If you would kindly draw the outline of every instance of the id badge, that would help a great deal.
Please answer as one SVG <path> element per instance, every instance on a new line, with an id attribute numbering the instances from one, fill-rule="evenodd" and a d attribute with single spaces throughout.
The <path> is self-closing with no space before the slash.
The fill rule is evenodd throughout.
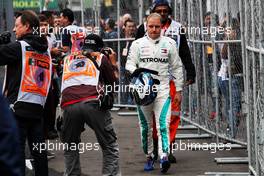
<path id="1" fill-rule="evenodd" d="M 128 49 L 126 48 L 124 48 L 122 52 L 122 56 L 127 56 L 128 52 Z"/>

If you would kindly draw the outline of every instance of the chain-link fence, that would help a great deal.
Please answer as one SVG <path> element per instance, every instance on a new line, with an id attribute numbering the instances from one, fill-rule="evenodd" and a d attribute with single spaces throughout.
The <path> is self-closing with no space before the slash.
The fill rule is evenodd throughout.
<path id="1" fill-rule="evenodd" d="M 264 133 L 263 109 L 264 105 L 263 98 L 263 37 L 263 2 L 259 0 L 255 1 L 242 1 L 237 0 L 233 1 L 225 0 L 220 1 L 216 0 L 209 1 L 197 0 L 191 0 L 183 2 L 182 0 L 176 0 L 175 4 L 180 6 L 180 11 L 175 18 L 188 27 L 200 29 L 204 29 L 206 33 L 197 33 L 192 30 L 188 30 L 189 45 L 196 68 L 197 77 L 196 84 L 191 86 L 188 91 L 189 96 L 184 95 L 183 112 L 183 118 L 211 133 L 216 135 L 216 139 L 223 138 L 240 144 L 247 145 L 248 149 L 250 171 L 255 175 L 263 175 L 263 161 L 264 157 L 263 138 Z M 220 27 L 224 28 L 224 35 L 219 31 L 214 35 L 214 27 L 218 28 Z M 183 16 L 187 13 L 187 17 Z"/>
<path id="2" fill-rule="evenodd" d="M 187 117 L 195 124 L 220 138 L 224 138 L 242 144 L 248 144 L 249 163 L 250 169 L 254 175 L 261 175 L 263 171 L 263 104 L 262 98 L 264 90 L 261 85 L 263 78 L 263 51 L 262 47 L 263 43 L 263 15 L 261 11 L 263 7 L 263 2 L 259 1 L 231 1 L 227 0 L 223 1 L 215 1 L 190 0 L 185 7 L 180 8 L 180 14 L 187 14 L 187 19 L 179 16 L 176 19 L 184 20 L 180 22 L 189 27 L 194 27 L 201 28 L 206 27 L 211 29 L 205 34 L 189 32 L 188 34 L 190 47 L 196 68 L 197 78 L 196 84 L 189 88 L 189 96 L 185 96 L 184 101 L 189 103 L 183 103 L 183 111 L 190 113 Z M 226 28 L 231 27 L 230 34 L 225 35 L 217 34 L 213 36 L 212 29 L 218 26 Z M 184 4 L 181 0 L 174 2 L 177 4 Z M 236 8 L 231 4 L 240 4 Z"/>
<path id="3" fill-rule="evenodd" d="M 246 97 L 248 124 L 248 140 L 249 162 L 249 167 L 251 171 L 254 175 L 264 175 L 263 158 L 264 157 L 263 138 L 264 133 L 263 128 L 263 106 L 264 108 L 263 95 L 264 91 L 263 86 L 263 33 L 263 9 L 264 5 L 263 1 L 258 0 L 256 1 L 249 1 L 241 2 L 241 10 L 243 10 L 243 14 L 244 24 L 243 28 L 245 29 L 244 34 L 245 38 L 244 38 L 242 43 L 246 42 L 243 50 L 245 55 L 246 67 L 246 87 L 245 85 L 246 93 Z"/>
<path id="4" fill-rule="evenodd" d="M 176 6 L 180 4 L 180 14 L 187 14 L 187 16 L 183 15 L 175 18 L 182 20 L 181 22 L 186 28 L 189 41 L 189 45 L 196 68 L 197 77 L 196 84 L 189 87 L 189 90 L 185 90 L 189 96 L 184 95 L 184 101 L 182 105 L 183 115 L 189 115 L 185 118 L 190 118 L 192 122 L 202 127 L 217 137 L 217 142 L 219 137 L 224 138 L 242 144 L 246 145 L 247 138 L 246 123 L 246 117 L 242 107 L 245 106 L 244 79 L 243 61 L 242 54 L 241 37 L 239 11 L 238 6 L 235 8 L 233 3 L 238 3 L 238 1 L 230 3 L 228 0 L 222 1 L 206 1 L 198 0 L 182 1 L 175 1 Z"/>

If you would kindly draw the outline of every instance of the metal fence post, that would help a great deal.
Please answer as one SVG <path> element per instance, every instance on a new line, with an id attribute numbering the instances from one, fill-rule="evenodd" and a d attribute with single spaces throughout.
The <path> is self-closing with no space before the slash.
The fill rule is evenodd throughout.
<path id="1" fill-rule="evenodd" d="M 253 57 L 252 55 L 253 61 L 253 91 L 254 115 L 254 134 L 255 132 L 254 138 L 255 148 L 255 152 L 256 172 L 258 176 L 259 174 L 259 163 L 257 162 L 258 160 L 258 155 L 257 134 L 257 109 L 254 107 L 256 107 L 257 95 L 257 87 L 256 83 L 257 79 L 256 71 L 256 59 L 255 54 L 252 50 Z M 251 1 L 251 19 L 252 25 L 251 23 L 252 31 L 252 44 L 250 44 L 254 47 L 256 47 L 256 34 L 255 30 L 256 30 L 255 26 L 254 11 L 254 1 Z"/>
<path id="2" fill-rule="evenodd" d="M 139 24 L 143 23 L 143 0 L 138 0 L 139 8 Z"/>
<path id="3" fill-rule="evenodd" d="M 247 15 L 245 14 L 245 10 L 244 8 L 246 4 L 241 0 L 239 0 L 239 4 L 240 20 L 241 39 L 242 50 L 243 64 L 243 72 L 244 88 L 244 92 L 246 108 L 246 118 L 247 136 L 247 150 L 249 165 L 251 165 L 251 159 L 250 142 L 251 142 L 250 135 L 249 121 L 248 100 L 248 96 L 249 96 L 247 91 L 248 85 L 248 72 L 247 68 L 248 60 L 248 55 L 246 49 L 246 39 L 245 39 L 247 35 L 247 24 L 246 26 L 247 19 Z"/>
<path id="4" fill-rule="evenodd" d="M 257 130 L 258 130 L 257 138 L 258 150 L 257 152 L 259 156 L 257 162 L 259 167 L 258 174 L 262 175 L 260 176 L 264 175 L 264 165 L 263 160 L 264 154 L 263 143 L 263 139 L 262 139 L 264 134 L 258 134 L 263 132 L 263 127 L 264 129 L 263 122 L 263 109 L 264 103 L 263 99 L 264 91 L 263 87 L 262 87 L 264 79 L 264 70 L 263 59 L 264 59 L 263 55 L 264 43 L 263 38 L 264 40 L 263 33 L 263 25 L 262 21 L 263 17 L 263 10 L 262 8 L 264 4 L 262 1 L 259 1 L 260 5 L 259 14 L 258 12 L 260 22 L 259 27 L 258 33 L 259 35 L 259 41 L 258 45 L 259 49 L 260 69 L 260 79 L 259 77 L 260 86 L 259 84 L 260 89 L 258 93 L 258 98 L 257 107 L 259 107 L 260 108 L 256 108 L 258 112 L 258 126 Z"/>
<path id="5" fill-rule="evenodd" d="M 117 0 L 117 19 L 120 20 L 120 0 Z M 117 51 L 118 49 L 118 55 L 117 53 L 118 57 L 118 62 L 120 63 L 120 58 L 121 60 L 120 53 L 120 40 L 118 40 L 118 46 Z M 121 104 L 121 93 L 122 92 L 118 91 L 118 104 Z M 117 29 L 118 35 L 118 39 L 120 39 L 120 28 L 118 25 Z M 119 83 L 121 82 L 121 78 L 119 75 Z M 120 69 L 120 64 L 119 65 L 119 71 Z"/>
<path id="6" fill-rule="evenodd" d="M 176 21 L 177 17 L 176 19 L 177 15 L 177 0 L 174 0 L 174 18 Z"/>
<path id="7" fill-rule="evenodd" d="M 80 0 L 81 8 L 81 22 L 83 28 L 84 26 L 84 11 L 83 0 Z"/>
<path id="8" fill-rule="evenodd" d="M 202 57 L 203 63 L 204 81 L 205 87 L 204 85 L 205 91 L 205 106 L 209 107 L 208 106 L 207 95 L 207 90 L 205 86 L 207 85 L 206 77 L 205 68 L 205 61 L 204 56 L 205 58 L 204 44 L 200 44 L 202 45 Z M 200 27 L 202 30 L 203 26 L 203 11 L 202 0 L 199 0 L 200 17 Z M 202 121 L 201 117 L 201 114 L 199 116 L 199 124 L 202 124 L 201 119 Z M 203 42 L 204 38 L 203 35 L 201 33 L 201 39 Z M 200 111 L 197 113 L 201 113 L 201 108 L 202 110 L 201 106 L 202 107 L 201 105 L 199 108 Z M 197 131 L 200 133 L 200 130 Z M 199 98 L 201 98 L 200 96 Z"/>
<path id="9" fill-rule="evenodd" d="M 211 37 L 213 52 L 213 57 L 212 55 L 213 61 L 213 73 L 214 85 L 215 89 L 212 91 L 213 93 L 212 97 L 214 97 L 214 93 L 215 95 L 215 99 L 216 103 L 214 108 L 216 108 L 216 123 L 215 121 L 216 129 L 216 142 L 218 146 L 219 140 L 219 103 L 218 98 L 219 100 L 219 95 L 217 79 L 217 55 L 216 48 L 215 37 Z M 214 2 L 213 0 L 212 3 L 211 3 L 213 15 L 215 14 L 216 4 L 215 0 Z M 214 17 L 212 23 L 215 27 L 217 24 L 216 20 Z"/>
<path id="10" fill-rule="evenodd" d="M 233 119 L 235 118 L 233 112 L 233 105 L 232 100 L 233 96 L 232 87 L 232 78 L 233 80 L 232 76 L 231 69 L 232 60 L 230 52 L 230 46 L 228 42 L 228 65 L 229 81 L 229 99 L 230 105 L 229 103 L 230 107 L 229 105 L 230 108 L 228 113 L 229 119 L 229 125 L 230 125 L 229 127 L 231 131 L 231 137 L 234 137 L 235 133 L 235 129 L 233 128 L 235 128 L 234 121 Z M 227 9 L 226 13 L 227 17 L 227 26 L 230 26 L 230 22 L 229 9 L 229 0 L 227 0 L 227 5 L 226 9 Z M 229 41 L 229 36 L 228 39 Z"/>

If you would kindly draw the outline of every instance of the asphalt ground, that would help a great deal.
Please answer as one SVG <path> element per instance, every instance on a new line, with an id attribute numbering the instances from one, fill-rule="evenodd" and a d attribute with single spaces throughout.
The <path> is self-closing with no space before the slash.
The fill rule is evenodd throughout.
<path id="1" fill-rule="evenodd" d="M 203 175 L 206 172 L 248 172 L 248 164 L 218 164 L 214 162 L 214 158 L 219 157 L 243 157 L 247 156 L 247 151 L 244 149 L 237 149 L 218 151 L 212 150 L 210 151 L 205 148 L 205 150 L 176 150 L 174 153 L 177 159 L 177 163 L 171 165 L 171 167 L 166 175 L 187 176 Z M 120 150 L 120 165 L 123 176 L 136 176 L 161 175 L 159 168 L 159 164 L 155 162 L 155 170 L 150 172 L 144 172 L 143 167 L 146 160 L 141 147 L 140 136 L 140 132 L 137 116 L 118 116 L 116 112 L 112 112 L 113 120 L 118 137 L 118 141 Z M 82 176 L 94 176 L 101 175 L 102 161 L 102 154 L 100 148 L 98 151 L 97 142 L 94 133 L 87 125 L 85 130 L 82 134 L 82 142 L 88 146 L 86 150 L 80 155 L 81 160 Z M 59 149 L 51 151 L 55 153 L 55 159 L 49 160 L 49 172 L 50 176 L 59 176 L 63 175 L 64 165 L 63 150 Z M 191 140 L 187 139 L 183 140 L 177 140 L 177 146 L 175 143 L 175 148 L 181 144 L 205 143 L 210 144 L 214 143 L 216 139 L 210 138 L 212 139 L 199 139 Z M 179 133 L 197 133 L 197 130 L 180 130 Z M 60 143 L 59 139 L 48 141 L 51 143 Z"/>

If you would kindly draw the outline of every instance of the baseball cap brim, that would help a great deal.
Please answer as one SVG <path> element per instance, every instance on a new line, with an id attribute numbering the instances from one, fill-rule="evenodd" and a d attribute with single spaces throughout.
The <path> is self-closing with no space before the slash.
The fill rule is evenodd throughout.
<path id="1" fill-rule="evenodd" d="M 83 50 L 90 52 L 96 52 L 98 49 L 93 46 L 89 46 L 85 45 L 82 47 L 82 51 Z"/>

